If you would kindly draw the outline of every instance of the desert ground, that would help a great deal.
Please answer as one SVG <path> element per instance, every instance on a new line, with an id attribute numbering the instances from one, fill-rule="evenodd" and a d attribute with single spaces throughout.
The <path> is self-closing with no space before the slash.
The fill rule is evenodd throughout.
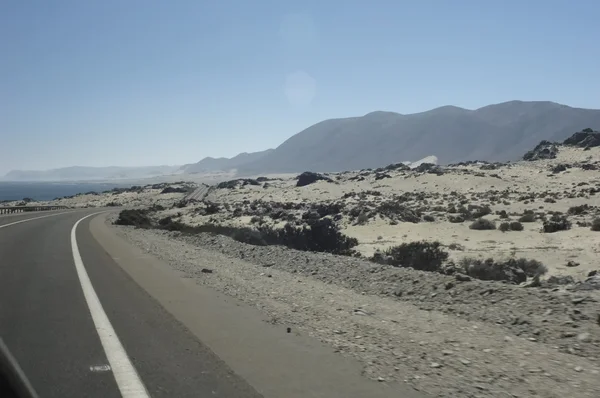
<path id="1" fill-rule="evenodd" d="M 273 323 L 290 326 L 330 344 L 334 351 L 360 360 L 364 367 L 364 376 L 384 382 L 401 381 L 434 397 L 600 397 L 600 264 L 600 207 L 600 146 L 592 146 L 587 136 L 571 145 L 542 143 L 518 162 L 492 163 L 475 161 L 445 166 L 425 163 L 413 168 L 398 163 L 378 169 L 319 174 L 269 175 L 223 181 L 209 187 L 201 198 L 185 199 L 200 186 L 190 183 L 166 184 L 100 194 L 87 194 L 51 202 L 71 206 L 126 207 L 129 212 L 116 212 L 111 219 L 117 233 L 200 283 L 253 304 L 269 315 Z"/>

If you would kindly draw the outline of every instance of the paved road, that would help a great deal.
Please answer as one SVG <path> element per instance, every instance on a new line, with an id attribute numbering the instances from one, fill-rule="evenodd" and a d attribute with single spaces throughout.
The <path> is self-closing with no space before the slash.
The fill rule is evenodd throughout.
<path id="1" fill-rule="evenodd" d="M 121 239 L 104 222 L 105 214 L 93 215 L 100 209 L 85 209 L 47 214 L 43 213 L 0 217 L 0 335 L 42 398 L 97 397 L 153 398 L 164 397 L 285 398 L 329 398 L 368 397 L 373 398 L 422 397 L 404 386 L 365 380 L 361 375 L 361 365 L 334 353 L 330 347 L 298 332 L 286 333 L 282 325 L 271 325 L 258 309 L 202 286 L 176 272 L 168 265 Z"/>
<path id="2" fill-rule="evenodd" d="M 184 199 L 189 200 L 194 200 L 201 201 L 205 197 L 209 190 L 210 186 L 203 184 L 202 184 L 197 188 Z"/>
<path id="3" fill-rule="evenodd" d="M 125 358 L 119 357 L 120 350 L 114 346 L 114 335 L 107 337 L 109 341 L 101 341 L 99 336 L 107 327 L 93 317 L 75 265 L 70 236 L 74 224 L 84 216 L 94 211 L 85 210 L 61 214 L 0 218 L 0 335 L 24 370 L 40 397 L 185 397 L 260 397 L 258 393 L 244 381 L 231 372 L 229 368 L 125 274 L 92 237 L 86 225 L 90 217 L 81 222 L 76 233 L 77 246 L 94 291 L 122 346 Z M 126 367 L 128 359 L 132 367 Z"/>

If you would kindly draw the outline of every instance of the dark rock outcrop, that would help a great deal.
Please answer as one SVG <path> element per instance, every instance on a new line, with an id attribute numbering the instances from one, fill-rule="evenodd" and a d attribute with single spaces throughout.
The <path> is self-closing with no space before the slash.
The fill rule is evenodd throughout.
<path id="1" fill-rule="evenodd" d="M 552 159 L 556 158 L 558 151 L 558 147 L 556 144 L 549 141 L 543 140 L 532 150 L 527 152 L 523 157 L 523 160 L 530 161 L 534 161 L 544 159 Z"/>

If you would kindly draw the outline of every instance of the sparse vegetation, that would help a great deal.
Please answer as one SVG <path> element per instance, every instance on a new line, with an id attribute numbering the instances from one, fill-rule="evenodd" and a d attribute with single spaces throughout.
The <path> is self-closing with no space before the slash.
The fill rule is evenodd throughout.
<path id="1" fill-rule="evenodd" d="M 425 271 L 440 272 L 443 263 L 448 257 L 448 253 L 442 249 L 441 243 L 437 241 L 432 242 L 426 241 L 419 241 L 406 243 L 388 248 L 383 254 L 383 256 L 374 256 L 371 260 L 377 262 L 382 262 L 399 267 L 408 267 Z"/>
<path id="2" fill-rule="evenodd" d="M 522 223 L 517 221 L 511 221 L 509 225 L 511 231 L 523 231 L 524 229 L 524 227 Z"/>
<path id="3" fill-rule="evenodd" d="M 470 229 L 477 230 L 494 230 L 496 229 L 496 225 L 493 221 L 486 219 L 482 218 L 480 218 L 476 220 L 469 226 Z"/>
<path id="4" fill-rule="evenodd" d="M 532 212 L 525 211 L 523 215 L 517 220 L 522 223 L 535 222 L 536 218 L 534 213 Z"/>
<path id="5" fill-rule="evenodd" d="M 148 215 L 148 210 L 142 209 L 127 209 L 120 212 L 115 224 L 120 225 L 125 225 L 134 226 L 140 228 L 150 228 L 152 225 L 151 219 Z"/>
<path id="6" fill-rule="evenodd" d="M 535 260 L 531 260 L 523 258 L 517 259 L 512 258 L 502 261 L 497 261 L 492 258 L 488 258 L 484 260 L 470 257 L 466 257 L 460 260 L 459 264 L 465 274 L 478 279 L 496 281 L 504 281 L 517 284 L 526 281 L 528 276 L 530 277 L 543 276 L 547 271 L 547 267 L 540 262 Z"/>
<path id="7" fill-rule="evenodd" d="M 592 221 L 591 226 L 591 230 L 594 231 L 600 231 L 600 218 L 596 218 Z"/>
<path id="8" fill-rule="evenodd" d="M 568 230 L 571 228 L 571 223 L 566 216 L 564 216 L 557 214 L 553 214 L 549 220 L 544 221 L 543 226 L 543 233 L 551 233 Z"/>

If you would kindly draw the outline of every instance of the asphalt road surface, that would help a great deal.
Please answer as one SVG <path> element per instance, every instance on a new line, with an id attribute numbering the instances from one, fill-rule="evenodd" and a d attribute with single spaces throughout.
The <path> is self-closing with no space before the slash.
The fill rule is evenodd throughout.
<path id="1" fill-rule="evenodd" d="M 100 333 L 106 332 L 107 324 L 93 318 L 75 265 L 70 236 L 74 225 L 80 218 L 94 211 L 74 211 L 66 214 L 42 213 L 0 219 L 0 335 L 19 363 L 40 397 L 215 397 L 259 397 L 255 390 L 236 375 L 178 322 L 167 313 L 116 266 L 92 237 L 84 225 L 90 218 L 83 220 L 77 230 L 76 237 L 81 258 L 103 309 L 118 337 L 110 331 L 106 343 L 100 340 Z"/>
<path id="2" fill-rule="evenodd" d="M 208 192 L 209 186 L 204 184 L 201 184 L 200 186 L 187 196 L 186 195 L 186 200 L 194 200 L 201 201 L 205 197 Z"/>
<path id="3" fill-rule="evenodd" d="M 282 327 L 267 323 L 258 310 L 179 276 L 172 268 L 120 239 L 104 221 L 105 213 L 97 215 L 101 209 L 30 213 L 0 217 L 0 336 L 11 351 L 41 398 L 95 397 L 110 398 L 184 397 L 267 398 L 416 397 L 407 387 L 369 381 L 360 376 L 360 366 L 306 335 L 285 333 Z"/>

